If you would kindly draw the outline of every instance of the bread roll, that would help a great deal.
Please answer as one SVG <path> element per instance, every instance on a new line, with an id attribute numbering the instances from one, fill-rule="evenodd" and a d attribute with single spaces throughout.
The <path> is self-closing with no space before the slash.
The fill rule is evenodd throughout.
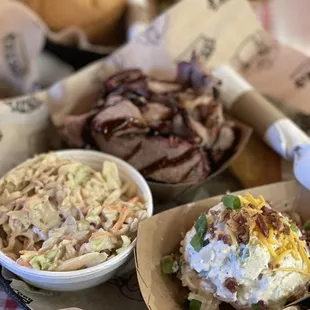
<path id="1" fill-rule="evenodd" d="M 78 26 L 84 30 L 90 42 L 94 44 L 106 44 L 110 37 L 113 36 L 113 30 L 118 24 L 126 8 L 126 0 L 21 0 L 35 11 L 46 23 L 52 31 L 58 31 L 70 26 Z"/>

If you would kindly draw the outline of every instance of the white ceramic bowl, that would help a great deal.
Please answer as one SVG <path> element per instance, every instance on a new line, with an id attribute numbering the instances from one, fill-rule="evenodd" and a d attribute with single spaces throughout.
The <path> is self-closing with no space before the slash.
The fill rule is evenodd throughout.
<path id="1" fill-rule="evenodd" d="M 133 253 L 133 250 L 136 244 L 136 238 L 129 247 L 125 251 L 108 261 L 93 267 L 75 271 L 58 272 L 48 271 L 42 271 L 28 268 L 18 264 L 0 251 L 0 264 L 32 285 L 45 289 L 57 291 L 74 291 L 83 289 L 98 285 L 108 280 L 129 260 Z M 80 150 L 67 150 L 56 152 L 58 156 L 66 158 L 71 158 L 89 166 L 96 170 L 100 171 L 102 167 L 102 163 L 106 160 L 115 162 L 119 168 L 120 174 L 123 179 L 130 179 L 136 183 L 140 195 L 145 198 L 149 217 L 153 214 L 153 202 L 151 192 L 149 187 L 141 174 L 127 163 L 113 156 L 96 151 Z"/>

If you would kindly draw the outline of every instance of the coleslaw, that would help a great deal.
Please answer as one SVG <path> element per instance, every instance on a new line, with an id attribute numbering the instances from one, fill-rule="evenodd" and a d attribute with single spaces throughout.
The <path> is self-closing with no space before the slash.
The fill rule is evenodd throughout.
<path id="1" fill-rule="evenodd" d="M 139 222 L 148 216 L 145 203 L 142 198 L 137 195 L 137 187 L 133 182 L 121 179 L 116 163 L 105 161 L 101 172 L 96 171 L 90 167 L 73 160 L 59 157 L 54 153 L 38 155 L 19 166 L 0 180 L 0 250 L 21 265 L 39 270 L 58 271 L 71 271 L 91 267 L 99 264 L 114 257 L 129 247 L 135 237 Z"/>

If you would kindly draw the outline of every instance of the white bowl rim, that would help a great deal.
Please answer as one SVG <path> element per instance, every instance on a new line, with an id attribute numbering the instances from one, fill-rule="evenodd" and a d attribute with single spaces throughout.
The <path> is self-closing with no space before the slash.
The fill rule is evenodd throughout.
<path id="1" fill-rule="evenodd" d="M 9 265 L 15 270 L 20 270 L 24 275 L 26 274 L 38 277 L 59 278 L 64 278 L 71 277 L 75 278 L 95 273 L 113 266 L 116 263 L 121 260 L 128 255 L 129 255 L 135 246 L 137 241 L 137 236 L 132 242 L 129 247 L 122 252 L 111 259 L 100 264 L 90 267 L 82 269 L 71 271 L 44 271 L 30 268 L 22 266 L 17 263 L 12 259 L 7 256 L 0 250 L 0 262 L 5 261 L 7 265 Z M 140 189 L 146 197 L 146 205 L 149 217 L 153 216 L 153 200 L 151 192 L 147 182 L 139 172 L 125 161 L 114 156 L 101 152 L 92 150 L 76 149 L 66 149 L 68 150 L 63 150 L 52 152 L 58 155 L 64 155 L 68 154 L 68 157 L 74 153 L 87 153 L 91 155 L 101 156 L 103 160 L 107 160 L 114 161 L 118 165 L 123 166 L 130 176 L 134 176 L 143 184 L 144 188 L 140 188 Z M 22 163 L 18 165 L 5 174 L 6 175 L 24 163 L 23 161 Z M 41 154 L 47 154 L 46 152 Z M 18 273 L 12 270 L 10 271 Z"/>

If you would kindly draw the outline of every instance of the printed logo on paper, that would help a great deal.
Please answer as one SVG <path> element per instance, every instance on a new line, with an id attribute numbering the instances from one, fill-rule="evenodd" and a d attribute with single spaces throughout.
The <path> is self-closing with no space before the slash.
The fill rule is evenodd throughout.
<path id="1" fill-rule="evenodd" d="M 35 97 L 29 97 L 25 98 L 19 99 L 12 101 L 4 101 L 5 105 L 6 104 L 11 107 L 11 112 L 16 112 L 25 114 L 30 113 L 37 109 L 42 105 L 42 101 L 41 101 Z"/>
<path id="2" fill-rule="evenodd" d="M 155 20 L 144 32 L 137 36 L 135 40 L 139 43 L 143 45 L 150 46 L 158 46 L 161 42 L 165 35 L 167 29 L 168 23 L 168 16 L 165 14 Z"/>
<path id="3" fill-rule="evenodd" d="M 21 293 L 21 292 L 16 289 L 13 289 L 16 294 L 20 297 L 25 304 L 30 304 L 33 300 L 25 295 Z"/>
<path id="4" fill-rule="evenodd" d="M 305 60 L 297 66 L 291 74 L 290 77 L 290 79 L 294 84 L 296 88 L 304 88 L 306 85 L 310 80 L 310 59 L 308 58 Z"/>
<path id="5" fill-rule="evenodd" d="M 207 0 L 207 3 L 208 7 L 212 9 L 213 10 L 218 10 L 221 6 L 222 5 L 229 0 Z"/>
<path id="6" fill-rule="evenodd" d="M 278 45 L 272 40 L 263 33 L 259 31 L 249 36 L 243 41 L 241 43 L 236 50 L 231 60 L 233 67 L 237 70 L 243 73 L 247 73 L 253 70 L 265 70 L 270 69 L 275 61 L 279 51 Z"/>
<path id="7" fill-rule="evenodd" d="M 214 52 L 216 48 L 216 39 L 212 38 L 205 36 L 207 35 L 201 34 L 189 44 L 183 52 L 178 56 L 176 60 L 178 61 L 183 60 L 187 60 L 191 58 L 193 50 L 194 51 L 195 51 L 200 58 L 201 56 L 201 59 L 207 60 L 211 57 Z"/>
<path id="8" fill-rule="evenodd" d="M 111 284 L 116 286 L 122 295 L 128 299 L 136 301 L 143 302 L 143 299 L 140 290 L 135 270 L 125 275 L 121 276 L 120 276 L 109 281 L 107 283 Z"/>
<path id="9" fill-rule="evenodd" d="M 26 74 L 28 70 L 27 60 L 26 59 L 23 53 L 23 51 L 21 41 L 21 37 L 13 33 L 8 33 L 3 39 L 3 44 L 4 56 L 8 67 L 12 74 L 15 78 L 23 78 Z"/>

